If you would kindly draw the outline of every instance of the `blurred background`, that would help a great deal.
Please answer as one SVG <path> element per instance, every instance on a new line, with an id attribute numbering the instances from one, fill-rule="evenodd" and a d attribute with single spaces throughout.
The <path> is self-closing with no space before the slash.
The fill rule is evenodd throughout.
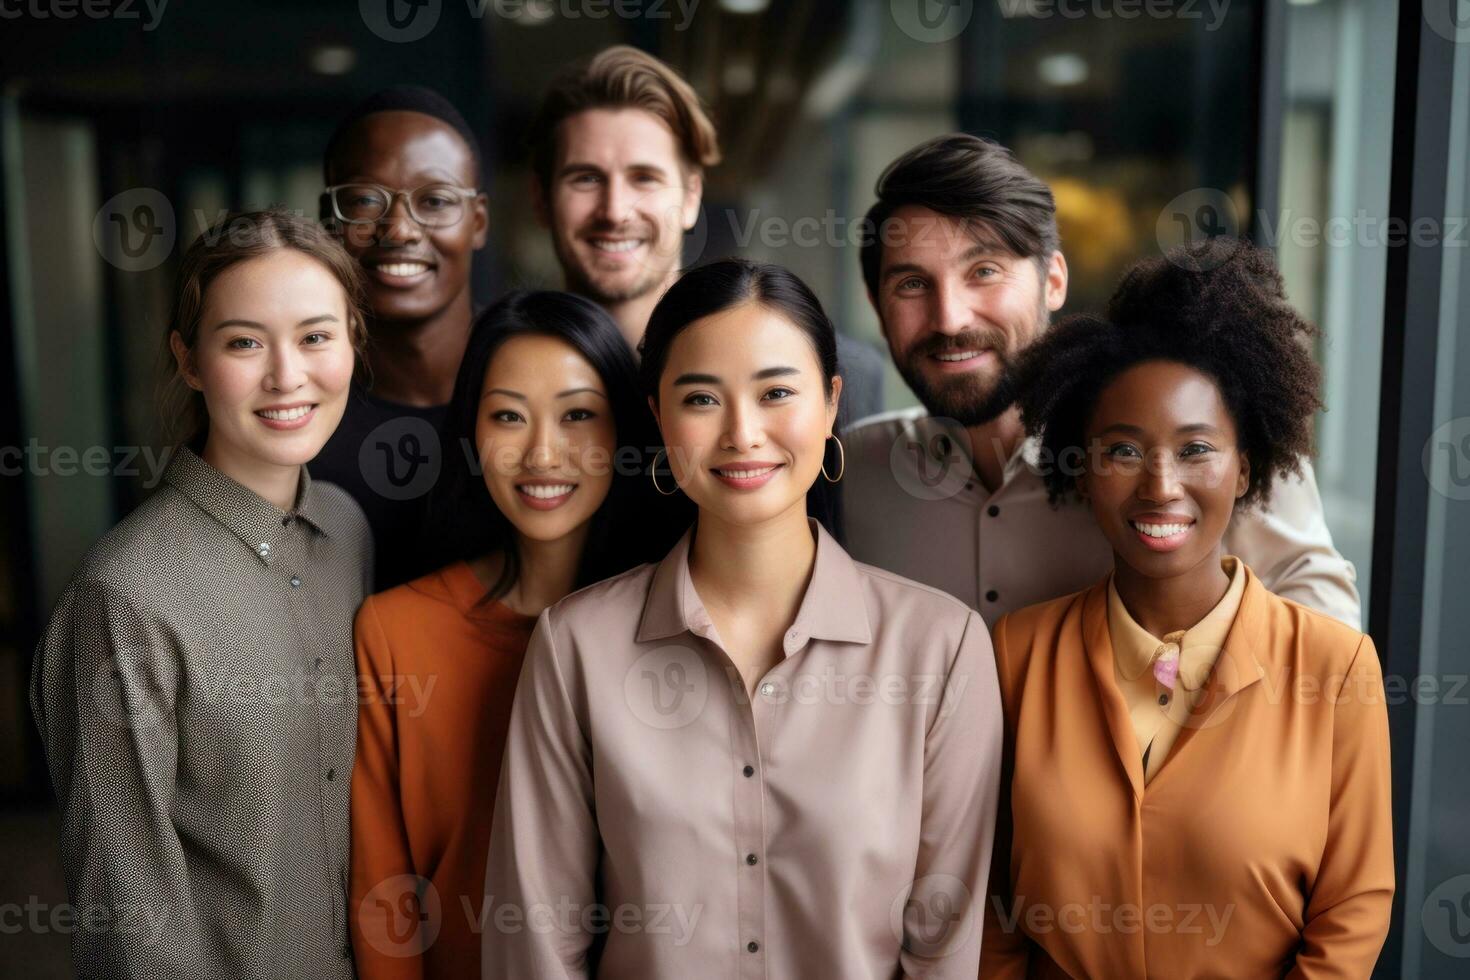
<path id="1" fill-rule="evenodd" d="M 842 330 L 885 349 L 861 284 L 855 235 L 882 167 L 919 140 L 955 129 L 996 137 L 1054 187 L 1072 283 L 1067 312 L 1099 307 L 1130 262 L 1185 239 L 1243 233 L 1276 248 L 1293 302 L 1324 329 L 1317 351 L 1327 379 L 1316 467 L 1334 540 L 1357 567 L 1366 620 L 1400 693 L 1390 683 L 1399 891 L 1380 976 L 1464 977 L 1470 950 L 1470 642 L 1470 501 L 1470 233 L 1464 225 L 1470 181 L 1470 21 L 1455 0 L 690 0 L 246 0 L 226 4 L 128 0 L 0 0 L 0 447 L 0 508 L 0 976 L 68 977 L 67 933 L 50 915 L 66 899 L 55 854 L 56 823 L 25 697 L 31 650 L 49 609 L 86 548 L 152 488 L 162 441 L 156 406 L 170 275 L 183 246 L 226 209 L 280 204 L 316 215 L 322 151 L 337 118 L 360 97 L 393 82 L 425 83 L 447 94 L 476 128 L 484 149 L 493 231 L 474 273 L 478 303 L 514 285 L 561 285 L 548 237 L 530 215 L 524 132 L 542 87 L 558 67 L 613 43 L 633 43 L 678 67 L 714 112 L 726 161 L 707 176 L 703 218 L 685 243 L 689 263 L 737 252 L 786 264 L 810 282 Z M 914 399 L 890 371 L 889 408 Z M 90 447 L 101 467 L 78 465 Z"/>

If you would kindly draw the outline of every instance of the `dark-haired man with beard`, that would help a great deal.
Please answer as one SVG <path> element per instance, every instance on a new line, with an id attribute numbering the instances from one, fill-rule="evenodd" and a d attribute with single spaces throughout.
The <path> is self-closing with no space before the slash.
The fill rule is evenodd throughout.
<path id="1" fill-rule="evenodd" d="M 1066 300 L 1067 266 L 1060 248 L 1052 192 L 1003 146 L 977 137 L 957 133 L 925 142 L 897 159 L 880 177 L 861 258 L 865 282 L 897 368 L 924 406 L 876 417 L 848 432 L 844 503 L 849 549 L 854 557 L 942 589 L 972 605 L 991 623 L 1004 613 L 1079 590 L 1102 578 L 1112 566 L 1111 552 L 1086 507 L 1074 502 L 1051 508 L 1040 470 L 1069 462 L 1039 459 L 1037 441 L 1025 437 L 1006 369 L 1044 330 Z M 1256 571 L 1268 589 L 1362 628 L 1354 567 L 1334 549 L 1309 461 L 1303 461 L 1303 476 L 1280 480 L 1267 508 L 1237 512 L 1224 547 Z"/>

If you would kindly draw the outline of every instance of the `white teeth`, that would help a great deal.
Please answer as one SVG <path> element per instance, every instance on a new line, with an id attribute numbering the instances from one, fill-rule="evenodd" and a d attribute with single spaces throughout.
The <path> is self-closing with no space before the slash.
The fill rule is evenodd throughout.
<path id="1" fill-rule="evenodd" d="M 1181 533 L 1188 529 L 1190 525 L 1177 523 L 1173 524 L 1148 524 L 1140 522 L 1132 522 L 1134 527 L 1151 537 L 1158 538 L 1170 537 Z"/>
<path id="2" fill-rule="evenodd" d="M 256 413 L 263 417 L 274 420 L 283 420 L 287 421 L 302 418 L 311 410 L 312 406 L 306 405 L 287 410 L 262 410 Z"/>
<path id="3" fill-rule="evenodd" d="M 965 351 L 963 352 L 943 353 L 934 355 L 941 361 L 955 362 L 968 360 L 980 356 L 982 351 Z"/>
<path id="4" fill-rule="evenodd" d="M 774 470 L 775 466 L 768 466 L 760 469 L 737 470 L 729 469 L 720 469 L 716 471 L 727 478 L 738 479 L 748 479 L 761 476 Z"/>
<path id="5" fill-rule="evenodd" d="M 620 253 L 631 251 L 641 244 L 641 240 L 633 239 L 620 241 L 598 240 L 592 240 L 591 244 L 596 248 L 605 252 Z"/>
<path id="6" fill-rule="evenodd" d="M 519 485 L 518 489 L 529 496 L 541 499 L 550 499 L 566 495 L 574 489 L 574 484 L 562 484 L 560 485 Z"/>
<path id="7" fill-rule="evenodd" d="M 390 275 L 405 277 L 416 275 L 427 271 L 429 267 L 426 263 L 412 262 L 381 264 L 377 266 L 379 270 Z"/>

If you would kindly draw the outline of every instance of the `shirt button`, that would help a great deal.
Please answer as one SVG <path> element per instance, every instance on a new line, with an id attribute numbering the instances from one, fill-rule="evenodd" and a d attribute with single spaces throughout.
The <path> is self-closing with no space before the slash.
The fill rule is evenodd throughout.
<path id="1" fill-rule="evenodd" d="M 761 685 L 760 692 L 764 695 L 769 697 L 775 692 L 775 686 L 771 683 L 768 682 Z"/>
<path id="2" fill-rule="evenodd" d="M 335 777 L 335 768 L 329 768 L 326 774 L 327 781 L 333 781 Z"/>
<path id="3" fill-rule="evenodd" d="M 992 589 L 987 591 L 985 594 L 985 599 L 990 602 L 994 602 L 998 600 L 998 592 Z"/>
<path id="4" fill-rule="evenodd" d="M 952 446 L 951 441 L 947 435 L 942 435 L 935 441 L 934 448 L 934 456 L 936 460 L 943 460 L 950 454 Z"/>
<path id="5" fill-rule="evenodd" d="M 753 777 L 755 771 L 753 766 L 749 765 L 745 765 L 742 771 L 744 776 L 748 778 Z"/>
<path id="6" fill-rule="evenodd" d="M 995 505 L 990 505 L 987 510 L 988 515 L 992 517 L 998 516 L 999 512 L 999 507 Z"/>
<path id="7" fill-rule="evenodd" d="M 746 944 L 748 952 L 754 953 L 758 951 L 760 947 L 758 942 L 752 940 Z"/>
<path id="8" fill-rule="evenodd" d="M 753 866 L 758 863 L 758 857 L 752 853 L 746 856 L 746 861 L 747 865 Z"/>
<path id="9" fill-rule="evenodd" d="M 260 556 L 264 557 L 268 556 L 270 550 L 270 546 L 268 542 L 261 542 L 257 550 Z"/>
<path id="10" fill-rule="evenodd" d="M 282 526 L 289 526 L 293 518 L 289 515 L 287 515 L 282 517 Z"/>
<path id="11" fill-rule="evenodd" d="M 1169 696 L 1166 692 L 1165 694 L 1160 694 L 1157 702 L 1161 705 L 1167 705 L 1169 701 Z"/>
<path id="12" fill-rule="evenodd" d="M 290 580 L 290 585 L 294 588 L 298 588 L 301 584 L 301 580 L 297 577 L 293 576 Z"/>

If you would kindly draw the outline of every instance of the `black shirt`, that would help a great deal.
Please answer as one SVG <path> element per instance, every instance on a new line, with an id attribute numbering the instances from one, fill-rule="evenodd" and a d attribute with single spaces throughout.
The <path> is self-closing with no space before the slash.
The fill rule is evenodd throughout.
<path id="1" fill-rule="evenodd" d="M 354 381 L 342 421 L 321 451 L 307 466 L 314 478 L 334 483 L 346 490 L 362 508 L 373 534 L 376 551 L 375 589 L 381 591 L 431 571 L 430 565 L 447 550 L 448 542 L 428 540 L 425 518 L 428 494 L 441 476 L 443 458 L 440 431 L 448 406 L 417 407 L 390 401 L 371 394 Z"/>

